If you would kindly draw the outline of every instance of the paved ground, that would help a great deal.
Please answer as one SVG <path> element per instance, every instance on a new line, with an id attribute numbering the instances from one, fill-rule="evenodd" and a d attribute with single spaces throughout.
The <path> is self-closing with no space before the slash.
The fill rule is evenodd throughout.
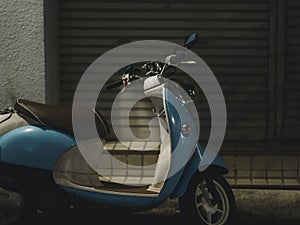
<path id="1" fill-rule="evenodd" d="M 237 215 L 237 219 L 235 224 L 242 225 L 300 225 L 300 191 L 272 190 L 242 190 L 238 189 L 234 191 L 238 208 Z M 169 224 L 176 225 L 189 224 L 181 216 L 176 200 L 169 200 L 157 208 L 145 212 L 131 213 L 114 213 L 104 212 L 100 209 L 99 212 L 95 212 L 93 216 L 76 214 L 62 217 L 60 216 L 43 219 L 37 224 L 61 225 L 63 224 L 80 225 L 89 225 L 108 224 L 112 225 L 116 224 L 145 225 L 164 225 Z M 109 223 L 103 222 L 101 221 L 109 221 Z"/>

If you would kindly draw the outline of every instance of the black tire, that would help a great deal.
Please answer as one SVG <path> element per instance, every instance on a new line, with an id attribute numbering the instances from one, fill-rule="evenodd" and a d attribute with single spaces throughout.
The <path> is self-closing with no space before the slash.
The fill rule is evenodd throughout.
<path id="1" fill-rule="evenodd" d="M 2 205 L 1 209 L 0 210 L 0 225 L 10 225 L 15 224 L 19 221 L 22 209 L 24 205 L 23 198 L 23 196 L 21 195 L 18 187 L 12 180 L 8 179 L 1 178 L 0 181 L 0 193 L 2 196 L 1 201 L 3 200 L 5 201 L 0 203 L 5 204 L 3 205 L 8 204 L 8 207 L 10 207 L 9 201 L 11 202 L 13 209 L 7 208 L 7 209 Z M 17 202 L 18 202 L 15 206 L 13 204 Z M 6 201 L 7 198 L 7 203 Z"/>
<path id="2" fill-rule="evenodd" d="M 215 177 L 207 179 L 205 179 L 198 174 L 196 174 L 192 179 L 189 184 L 186 194 L 179 199 L 179 203 L 180 209 L 183 215 L 187 217 L 193 224 L 204 225 L 227 225 L 232 224 L 235 216 L 236 206 L 234 196 L 230 186 L 227 182 L 224 177 L 220 176 Z M 208 189 L 208 185 L 210 188 L 212 183 L 215 188 Z"/>
<path id="3" fill-rule="evenodd" d="M 9 212 L 1 211 L 0 209 L 0 225 L 13 225 L 28 224 L 32 224 L 32 221 L 34 221 L 35 213 L 34 209 L 24 205 L 23 209 L 17 212 Z"/>
<path id="4" fill-rule="evenodd" d="M 23 224 L 25 220 L 27 222 L 24 224 L 32 224 L 33 219 L 35 214 L 35 212 L 34 208 L 31 208 L 27 200 L 26 202 L 25 196 L 23 191 L 20 187 L 20 185 L 17 185 L 12 179 L 6 178 L 2 178 L 0 181 L 0 187 L 6 189 L 4 190 L 10 191 L 16 193 L 13 195 L 20 195 L 19 197 L 22 203 L 20 204 L 20 208 L 16 211 L 11 212 L 11 211 L 0 209 L 0 225 L 16 225 Z"/>
<path id="5" fill-rule="evenodd" d="M 0 213 L 0 225 L 8 225 L 17 224 L 17 223 L 19 220 L 20 215 L 18 214 L 12 214 L 1 212 Z"/>

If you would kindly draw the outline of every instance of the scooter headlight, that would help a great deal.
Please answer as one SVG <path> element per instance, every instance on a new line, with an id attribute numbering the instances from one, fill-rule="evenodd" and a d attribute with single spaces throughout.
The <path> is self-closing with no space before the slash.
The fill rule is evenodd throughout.
<path id="1" fill-rule="evenodd" d="M 186 137 L 190 135 L 192 131 L 192 129 L 191 125 L 184 123 L 181 128 L 181 133 L 184 134 L 182 135 Z"/>

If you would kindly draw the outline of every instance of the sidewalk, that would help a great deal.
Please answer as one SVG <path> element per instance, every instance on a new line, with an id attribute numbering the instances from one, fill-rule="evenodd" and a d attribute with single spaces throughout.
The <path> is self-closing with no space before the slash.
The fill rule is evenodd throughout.
<path id="1" fill-rule="evenodd" d="M 252 224 L 261 225 L 296 225 L 300 224 L 300 191 L 278 190 L 254 190 L 248 189 L 242 190 L 237 188 L 234 192 L 238 209 L 238 220 L 239 224 L 248 225 Z"/>
<path id="2" fill-rule="evenodd" d="M 234 192 L 236 198 L 237 208 L 237 217 L 234 225 L 300 225 L 300 191 L 295 190 L 291 191 L 287 190 L 264 190 L 242 189 L 235 189 Z M 81 213 L 83 212 L 77 212 L 73 214 L 62 214 L 48 218 L 44 218 L 36 224 L 51 225 L 95 225 L 102 224 L 117 225 L 121 224 L 140 225 L 170 225 L 180 225 L 184 224 L 188 225 L 188 221 L 182 217 L 178 208 L 177 198 L 176 200 L 168 200 L 158 207 L 157 208 L 146 211 L 132 213 L 109 211 L 97 208 L 95 212 Z"/>
<path id="3" fill-rule="evenodd" d="M 300 225 L 300 191 L 294 190 L 293 191 L 287 190 L 264 190 L 242 189 L 234 189 L 234 193 L 237 205 L 237 216 L 236 225 L 241 225 Z M 159 215 L 166 221 L 169 218 L 168 224 L 178 225 L 183 223 L 180 217 L 180 212 L 176 200 L 169 200 L 159 207 L 160 208 L 153 209 L 145 213 L 137 213 L 140 214 L 147 214 L 146 220 L 156 217 L 156 225 L 161 224 L 158 219 Z M 134 219 L 133 215 L 132 219 Z"/>

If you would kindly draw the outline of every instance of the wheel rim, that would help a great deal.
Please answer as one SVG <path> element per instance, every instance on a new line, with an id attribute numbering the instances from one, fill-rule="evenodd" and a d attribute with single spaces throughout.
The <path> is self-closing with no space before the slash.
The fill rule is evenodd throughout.
<path id="1" fill-rule="evenodd" d="M 205 179 L 202 182 L 198 184 L 195 193 L 195 205 L 198 213 L 202 220 L 208 225 L 221 225 L 225 224 L 228 219 L 230 210 L 230 205 L 228 197 L 225 190 L 224 189 L 219 183 L 214 180 L 213 181 L 216 187 L 218 193 L 220 197 L 218 202 L 216 204 L 212 204 L 213 195 L 209 192 Z"/>
<path id="2" fill-rule="evenodd" d="M 14 222 L 19 218 L 19 214 L 11 214 L 5 213 L 0 211 L 0 223 L 1 225 L 5 225 L 10 224 Z"/>

